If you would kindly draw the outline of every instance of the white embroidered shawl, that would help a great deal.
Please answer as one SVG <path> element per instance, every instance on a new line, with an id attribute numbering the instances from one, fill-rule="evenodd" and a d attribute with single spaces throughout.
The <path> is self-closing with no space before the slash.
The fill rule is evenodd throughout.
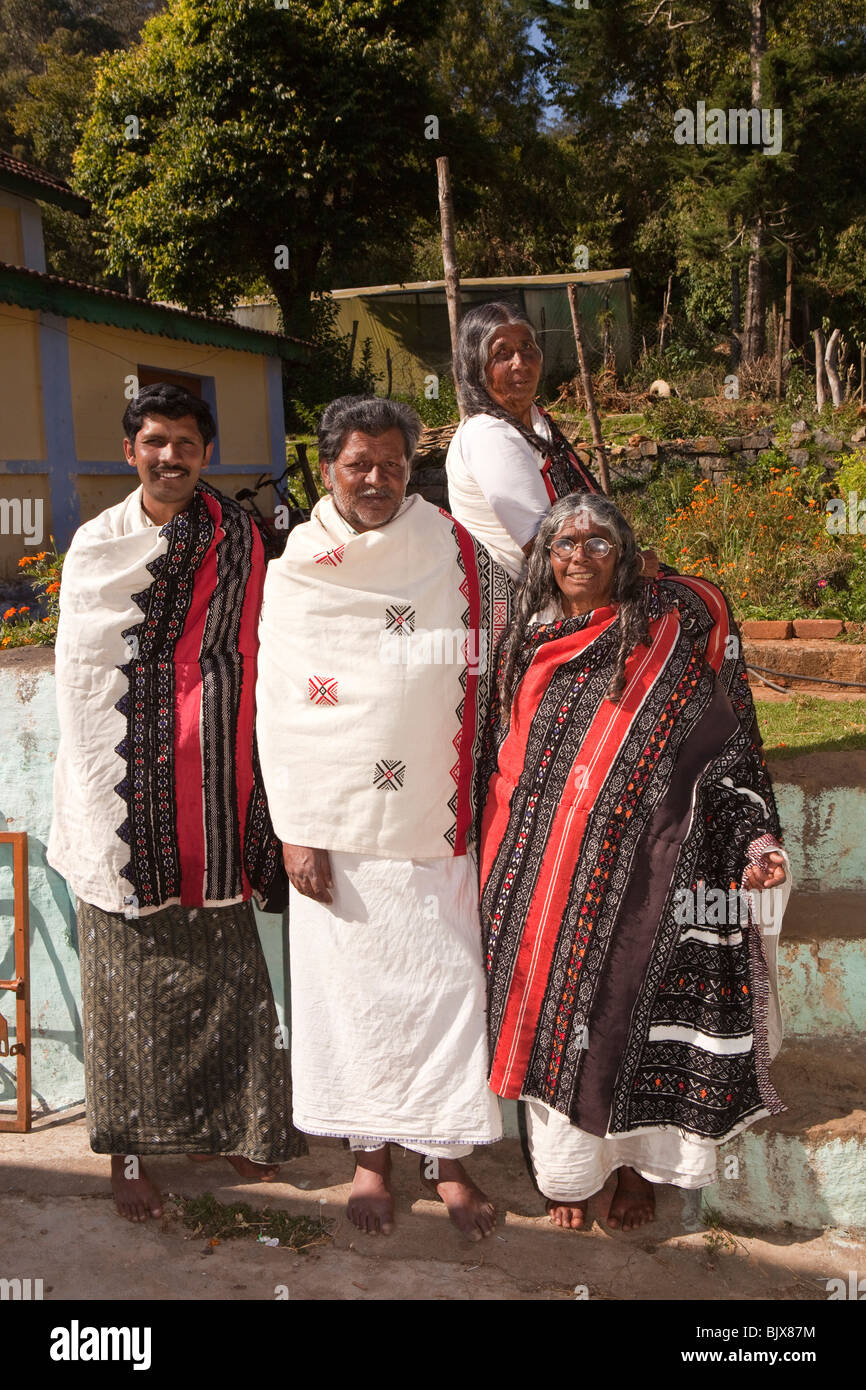
<path id="1" fill-rule="evenodd" d="M 388 525 L 362 534 L 351 532 L 329 496 L 315 506 L 310 522 L 292 530 L 284 554 L 268 567 L 260 631 L 257 729 L 262 769 L 274 829 L 285 843 L 410 860 L 465 854 L 474 819 L 474 776 L 489 700 L 496 643 L 510 616 L 511 586 L 505 571 L 448 514 L 413 495 Z"/>

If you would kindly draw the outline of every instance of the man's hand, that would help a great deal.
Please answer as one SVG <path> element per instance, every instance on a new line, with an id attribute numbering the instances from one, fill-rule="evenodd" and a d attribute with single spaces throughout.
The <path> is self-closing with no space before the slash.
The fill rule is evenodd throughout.
<path id="1" fill-rule="evenodd" d="M 327 850 L 283 843 L 283 860 L 289 879 L 298 892 L 324 904 L 329 904 L 333 901 L 331 891 L 333 884 L 329 858 Z"/>
<path id="2" fill-rule="evenodd" d="M 773 888 L 784 882 L 786 878 L 786 871 L 784 858 L 780 852 L 770 852 L 763 857 L 763 862 L 761 866 L 751 865 L 747 868 L 744 879 L 745 889 L 750 890 L 759 890 Z"/>

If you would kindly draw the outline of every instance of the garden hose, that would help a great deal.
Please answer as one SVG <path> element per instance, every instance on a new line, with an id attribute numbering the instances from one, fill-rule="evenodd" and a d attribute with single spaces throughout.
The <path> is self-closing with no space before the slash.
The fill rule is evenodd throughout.
<path id="1" fill-rule="evenodd" d="M 862 682 L 849 681 L 781 671 L 770 668 L 757 667 L 747 663 L 746 667 L 747 671 L 753 672 L 769 686 L 784 693 L 790 693 L 784 688 L 764 679 L 763 673 L 780 677 L 812 683 L 827 683 L 847 687 L 854 687 L 866 690 L 866 683 Z"/>

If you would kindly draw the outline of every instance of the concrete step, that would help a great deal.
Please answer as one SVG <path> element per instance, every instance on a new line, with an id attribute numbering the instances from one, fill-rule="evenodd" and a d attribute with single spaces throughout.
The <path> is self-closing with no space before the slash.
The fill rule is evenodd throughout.
<path id="1" fill-rule="evenodd" d="M 848 699 L 866 698 L 866 645 L 846 641 L 817 639 L 757 640 L 746 637 L 743 642 L 743 654 L 747 665 L 763 669 L 773 683 L 800 693 L 818 694 L 843 689 Z M 826 679 L 853 683 L 850 687 L 822 684 Z M 750 684 L 760 684 L 753 675 Z M 783 672 L 797 678 L 791 680 Z"/>
<path id="2" fill-rule="evenodd" d="M 771 1070 L 777 1091 L 788 1108 L 784 1114 L 759 1122 L 722 1148 L 719 1163 L 720 1181 L 702 1191 L 702 1209 L 719 1215 L 724 1225 L 735 1230 L 839 1229 L 855 1232 L 866 1230 L 866 1043 L 860 1041 L 815 1039 L 786 1043 Z"/>
<path id="3" fill-rule="evenodd" d="M 769 770 L 773 778 L 786 847 L 791 857 L 793 881 L 799 891 L 866 891 L 866 750 L 846 749 L 797 754 L 789 758 L 768 759 Z"/>
<path id="4" fill-rule="evenodd" d="M 794 890 L 789 901 L 778 946 L 780 994 L 785 1035 L 790 1038 L 808 1036 L 862 1038 L 866 1021 L 866 893 L 837 891 L 822 893 L 805 893 Z"/>

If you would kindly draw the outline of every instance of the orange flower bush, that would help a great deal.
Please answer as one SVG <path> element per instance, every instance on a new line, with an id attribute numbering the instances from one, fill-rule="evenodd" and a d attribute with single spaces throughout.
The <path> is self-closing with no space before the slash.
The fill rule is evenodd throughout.
<path id="1" fill-rule="evenodd" d="M 28 603 L 6 609 L 0 621 L 0 649 L 33 645 L 55 645 L 59 612 L 59 595 L 63 556 L 54 551 L 42 551 L 32 556 L 24 556 L 17 562 L 23 578 L 29 579 L 32 589 L 39 600 L 38 612 Z"/>
<path id="2" fill-rule="evenodd" d="M 649 484 L 643 497 L 622 499 L 643 545 L 654 545 L 661 557 L 681 573 L 710 579 L 725 591 L 737 618 L 792 618 L 809 614 L 863 621 L 866 616 L 866 545 L 862 536 L 829 534 L 824 503 L 830 489 L 818 476 L 821 470 L 792 468 L 784 455 L 769 450 L 748 474 L 731 476 L 717 484 L 687 478 L 683 470 Z M 659 505 L 666 489 L 672 506 L 661 523 Z"/>

